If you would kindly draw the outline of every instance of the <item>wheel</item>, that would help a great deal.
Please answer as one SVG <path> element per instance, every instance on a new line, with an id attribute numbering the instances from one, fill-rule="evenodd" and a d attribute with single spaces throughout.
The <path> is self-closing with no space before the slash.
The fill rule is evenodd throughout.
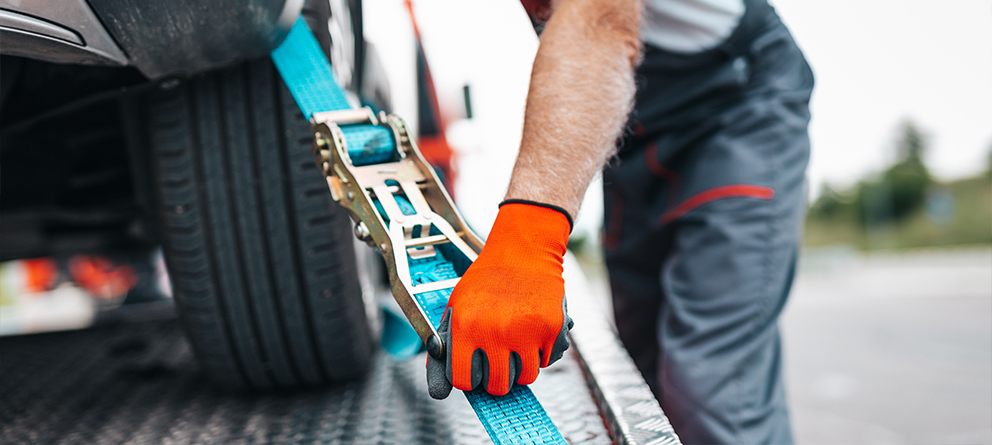
<path id="1" fill-rule="evenodd" d="M 159 197 L 163 247 L 181 321 L 204 370 L 218 383 L 232 390 L 286 388 L 327 384 L 361 376 L 369 365 L 373 344 L 357 275 L 350 218 L 345 210 L 332 201 L 325 181 L 313 162 L 310 127 L 269 60 L 263 59 L 169 84 L 148 98 L 146 118 Z"/>

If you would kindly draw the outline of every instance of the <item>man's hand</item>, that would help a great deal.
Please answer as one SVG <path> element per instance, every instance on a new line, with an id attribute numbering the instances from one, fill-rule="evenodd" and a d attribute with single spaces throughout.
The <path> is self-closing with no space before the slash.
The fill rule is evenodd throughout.
<path id="1" fill-rule="evenodd" d="M 453 386 L 466 391 L 483 384 L 490 394 L 506 395 L 513 383 L 532 384 L 540 369 L 557 360 L 568 346 L 567 332 L 572 326 L 565 309 L 562 263 L 571 223 L 569 215 L 577 213 L 590 181 L 612 155 L 635 96 L 634 69 L 640 58 L 639 30 L 642 0 L 574 0 L 558 2 L 543 32 L 531 75 L 521 146 L 504 202 L 484 250 L 455 287 L 439 331 L 446 346 L 446 361 L 428 358 L 427 371 L 430 394 L 435 398 L 445 398 Z"/>
<path id="2" fill-rule="evenodd" d="M 446 398 L 453 386 L 466 392 L 482 385 L 492 395 L 506 395 L 514 383 L 525 385 L 532 383 L 538 377 L 539 367 L 546 367 L 560 359 L 569 345 L 567 334 L 573 323 L 566 311 L 562 262 L 571 226 L 571 219 L 565 212 L 535 203 L 511 202 L 502 205 L 488 240 L 480 256 L 468 269 L 452 293 L 439 331 L 445 344 L 446 361 L 428 357 L 427 374 L 430 396 L 439 399 Z"/>

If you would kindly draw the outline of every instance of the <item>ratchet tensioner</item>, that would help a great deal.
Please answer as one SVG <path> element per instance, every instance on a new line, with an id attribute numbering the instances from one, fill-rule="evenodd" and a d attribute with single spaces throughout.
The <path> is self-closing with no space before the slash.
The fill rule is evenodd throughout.
<path id="1" fill-rule="evenodd" d="M 460 278 L 416 284 L 411 279 L 410 261 L 436 255 L 435 247 L 449 243 L 470 262 L 474 261 L 484 244 L 468 227 L 430 165 L 425 161 L 402 118 L 380 112 L 377 116 L 369 107 L 355 109 L 313 113 L 311 119 L 314 136 L 313 151 L 329 185 L 333 199 L 349 210 L 355 222 L 355 236 L 380 250 L 385 260 L 393 296 L 431 356 L 442 359 L 446 348 L 430 319 L 415 299 L 416 295 L 453 288 Z M 355 165 L 351 159 L 343 128 L 356 125 L 386 127 L 392 135 L 396 152 L 391 161 L 367 165 Z"/>

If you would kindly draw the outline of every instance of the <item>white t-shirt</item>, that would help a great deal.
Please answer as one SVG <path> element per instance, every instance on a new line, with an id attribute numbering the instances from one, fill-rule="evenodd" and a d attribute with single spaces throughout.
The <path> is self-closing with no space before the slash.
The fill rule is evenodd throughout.
<path id="1" fill-rule="evenodd" d="M 684 53 L 696 53 L 716 47 L 729 37 L 738 24 L 745 11 L 744 0 L 645 0 L 643 19 L 640 29 L 642 40 L 647 44 L 670 51 Z"/>

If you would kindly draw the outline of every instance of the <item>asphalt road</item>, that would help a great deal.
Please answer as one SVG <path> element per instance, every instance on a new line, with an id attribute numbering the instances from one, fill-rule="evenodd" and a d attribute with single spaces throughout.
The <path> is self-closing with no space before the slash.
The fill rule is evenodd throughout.
<path id="1" fill-rule="evenodd" d="M 781 320 L 786 354 L 786 375 L 797 442 L 807 444 L 992 444 L 992 249 L 981 248 L 865 257 L 842 251 L 814 252 L 805 256 L 793 294 Z"/>

